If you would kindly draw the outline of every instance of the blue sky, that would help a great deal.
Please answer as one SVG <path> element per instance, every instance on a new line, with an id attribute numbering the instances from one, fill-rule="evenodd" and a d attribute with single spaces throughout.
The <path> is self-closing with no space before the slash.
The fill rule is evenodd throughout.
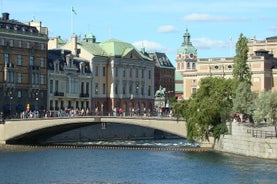
<path id="1" fill-rule="evenodd" d="M 277 0 L 232 0 L 196 0 L 192 1 L 186 0 L 49 0 L 45 1 L 41 0 L 0 0 L 1 4 L 1 12 L 10 12 L 10 18 L 25 22 L 32 20 L 41 21 L 43 25 L 49 28 L 49 37 L 61 36 L 65 40 L 69 40 L 73 32 L 82 37 L 92 32 L 96 37 L 97 41 L 101 42 L 113 38 L 133 44 L 139 49 L 144 46 L 147 51 L 154 51 L 165 52 L 175 66 L 175 58 L 177 49 L 182 45 L 184 29 L 188 28 L 191 35 L 191 40 L 193 44 L 198 50 L 198 58 L 217 57 L 227 57 L 235 55 L 235 44 L 241 32 L 248 38 L 256 38 L 261 40 L 271 36 L 277 36 Z M 76 14 L 71 11 L 73 6 Z"/>

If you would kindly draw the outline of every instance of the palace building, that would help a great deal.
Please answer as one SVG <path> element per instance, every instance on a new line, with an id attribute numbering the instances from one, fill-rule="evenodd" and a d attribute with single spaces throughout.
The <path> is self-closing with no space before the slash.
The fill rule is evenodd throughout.
<path id="1" fill-rule="evenodd" d="M 183 88 L 180 99 L 187 99 L 199 88 L 200 80 L 205 77 L 213 76 L 217 77 L 232 78 L 233 64 L 234 64 L 233 57 L 219 58 L 197 58 L 197 51 L 190 41 L 190 35 L 186 29 L 186 33 L 184 35 L 184 41 L 179 49 L 178 48 L 176 59 L 177 66 L 176 70 L 179 74 L 179 78 L 182 78 L 182 83 L 176 83 L 177 89 Z M 248 64 L 252 73 L 252 91 L 259 93 L 263 91 L 272 90 L 277 91 L 277 58 L 274 57 L 273 53 L 276 53 L 276 43 L 272 45 L 272 39 L 268 39 L 262 42 L 251 40 L 249 40 L 248 45 L 249 45 Z M 175 78 L 176 82 L 179 81 Z"/>
<path id="2" fill-rule="evenodd" d="M 67 43 L 64 43 L 57 38 L 50 39 L 48 44 L 50 48 L 60 48 L 66 50 L 70 50 L 74 56 L 83 58 L 89 61 L 92 78 L 90 85 L 91 85 L 91 112 L 108 114 L 122 109 L 123 112 L 129 114 L 134 110 L 140 110 L 141 113 L 144 109 L 151 110 L 154 108 L 154 74 L 155 62 L 149 57 L 145 55 L 136 49 L 131 44 L 114 39 L 111 39 L 104 42 L 96 42 L 96 39 L 94 35 L 90 34 L 83 39 L 79 41 L 76 35 L 73 35 Z M 81 84 L 79 81 L 79 87 Z"/>
<path id="3" fill-rule="evenodd" d="M 36 22 L 32 21 L 27 23 L 23 23 L 9 18 L 9 13 L 3 13 L 0 22 L 0 74 L 0 96 L 3 96 L 0 100 L 0 111 L 8 116 L 17 114 L 26 109 L 33 110 L 45 110 L 47 103 L 47 74 L 46 65 L 47 53 L 48 29 L 41 26 L 41 22 Z"/>

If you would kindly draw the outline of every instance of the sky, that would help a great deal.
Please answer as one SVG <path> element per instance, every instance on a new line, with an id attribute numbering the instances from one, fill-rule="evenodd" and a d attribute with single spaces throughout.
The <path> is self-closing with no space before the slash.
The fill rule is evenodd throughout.
<path id="1" fill-rule="evenodd" d="M 177 51 L 183 41 L 183 34 L 187 28 L 191 36 L 191 42 L 197 49 L 199 58 L 226 57 L 233 57 L 235 54 L 235 46 L 238 38 L 241 33 L 248 38 L 255 38 L 258 40 L 263 40 L 272 36 L 277 36 L 277 0 L 271 0 L 192 0 L 90 0 L 0 0 L 0 7 L 1 13 L 6 12 L 10 13 L 10 19 L 14 19 L 22 22 L 27 22 L 32 20 L 41 21 L 43 26 L 48 27 L 49 31 L 49 37 L 54 37 L 61 36 L 62 39 L 69 40 L 73 33 L 83 38 L 87 35 L 91 33 L 95 35 L 98 42 L 103 42 L 112 38 L 133 44 L 140 51 L 142 47 L 149 52 L 162 52 L 166 53 L 172 63 L 176 65 L 175 58 Z"/>

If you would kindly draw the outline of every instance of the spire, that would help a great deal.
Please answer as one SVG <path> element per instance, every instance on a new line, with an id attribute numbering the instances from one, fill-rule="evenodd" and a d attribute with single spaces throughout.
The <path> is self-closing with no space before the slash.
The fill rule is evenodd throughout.
<path id="1" fill-rule="evenodd" d="M 183 44 L 181 45 L 191 45 L 190 38 L 190 33 L 188 32 L 188 28 L 186 28 L 186 31 L 183 36 L 184 40 Z"/>

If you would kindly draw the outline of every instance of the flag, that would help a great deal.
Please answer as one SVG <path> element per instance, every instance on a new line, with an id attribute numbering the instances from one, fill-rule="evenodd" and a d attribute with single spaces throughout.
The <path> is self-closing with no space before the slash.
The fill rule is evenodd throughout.
<path id="1" fill-rule="evenodd" d="M 76 10 L 75 12 L 74 7 L 72 7 L 72 12 L 76 15 L 77 15 Z"/>

